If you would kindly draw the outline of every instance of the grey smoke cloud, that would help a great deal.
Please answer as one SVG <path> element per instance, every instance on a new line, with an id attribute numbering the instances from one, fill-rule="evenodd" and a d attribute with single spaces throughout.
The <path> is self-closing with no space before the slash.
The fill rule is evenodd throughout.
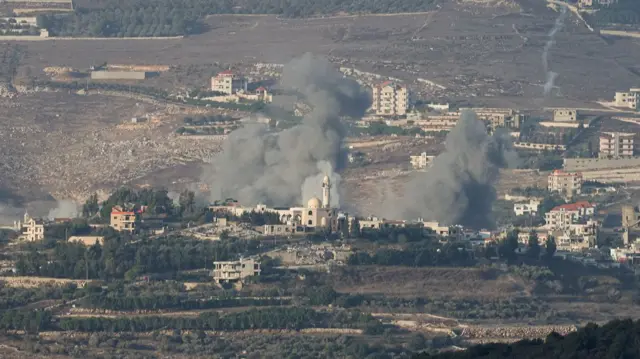
<path id="1" fill-rule="evenodd" d="M 511 141 L 507 133 L 498 130 L 492 135 L 488 134 L 484 123 L 471 111 L 464 111 L 455 127 L 446 137 L 445 150 L 433 160 L 432 166 L 425 172 L 416 173 L 407 185 L 404 194 L 385 207 L 390 210 L 385 213 L 386 217 L 394 218 L 415 219 L 422 218 L 429 221 L 437 221 L 446 225 L 458 224 L 472 228 L 491 228 L 494 224 L 492 217 L 492 205 L 496 198 L 495 185 L 498 179 L 500 169 L 517 165 L 518 156 L 511 146 Z"/>
<path id="2" fill-rule="evenodd" d="M 327 59 L 307 53 L 285 65 L 280 87 L 297 92 L 312 109 L 303 119 L 300 124 L 280 132 L 272 132 L 264 125 L 250 125 L 231 133 L 223 145 L 222 151 L 212 159 L 212 163 L 204 168 L 203 179 L 209 186 L 212 200 L 232 197 L 247 205 L 262 203 L 272 206 L 286 206 L 302 203 L 304 182 L 312 180 L 323 173 L 319 166 L 330 167 L 333 176 L 343 168 L 346 162 L 346 153 L 342 145 L 346 130 L 340 120 L 340 116 L 361 117 L 372 102 L 369 93 L 362 89 L 356 81 L 346 78 L 332 66 Z"/>
<path id="3" fill-rule="evenodd" d="M 15 220 L 21 220 L 24 213 L 24 209 L 22 208 L 15 207 L 11 204 L 7 203 L 0 203 L 0 225 L 12 225 Z"/>
<path id="4" fill-rule="evenodd" d="M 311 198 L 316 197 L 322 200 L 322 186 L 325 174 L 329 177 L 331 185 L 330 193 L 331 205 L 334 207 L 340 207 L 340 198 L 341 178 L 340 174 L 335 172 L 330 162 L 326 161 L 317 162 L 318 174 L 314 176 L 310 176 L 306 178 L 302 186 L 302 197 L 303 201 L 302 204 L 305 204 Z"/>
<path id="5" fill-rule="evenodd" d="M 553 89 L 555 80 L 558 74 L 556 72 L 550 71 L 549 66 L 549 51 L 555 43 L 555 37 L 557 32 L 561 30 L 564 25 L 564 21 L 567 15 L 567 9 L 565 6 L 561 6 L 561 11 L 560 15 L 556 18 L 553 29 L 548 33 L 548 40 L 545 45 L 543 50 L 542 59 L 543 66 L 546 78 L 546 81 L 543 88 L 543 92 L 546 97 L 551 91 Z"/>
<path id="6" fill-rule="evenodd" d="M 48 219 L 52 220 L 56 218 L 77 218 L 80 214 L 80 209 L 78 205 L 75 201 L 69 200 L 58 200 L 56 207 L 50 210 L 47 216 Z"/>
<path id="7" fill-rule="evenodd" d="M 167 193 L 167 197 L 172 200 L 173 205 L 175 206 L 179 206 L 180 204 L 180 193 L 176 191 L 168 191 Z"/>

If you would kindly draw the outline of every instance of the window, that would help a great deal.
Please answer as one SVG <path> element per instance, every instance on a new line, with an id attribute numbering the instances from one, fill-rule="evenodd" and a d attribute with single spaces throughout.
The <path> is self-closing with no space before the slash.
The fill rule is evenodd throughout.
<path id="1" fill-rule="evenodd" d="M 311 209 L 309 212 L 308 210 L 308 215 L 313 215 L 313 211 Z"/>
<path id="2" fill-rule="evenodd" d="M 312 220 L 308 220 L 308 225 L 313 225 L 313 221 Z"/>

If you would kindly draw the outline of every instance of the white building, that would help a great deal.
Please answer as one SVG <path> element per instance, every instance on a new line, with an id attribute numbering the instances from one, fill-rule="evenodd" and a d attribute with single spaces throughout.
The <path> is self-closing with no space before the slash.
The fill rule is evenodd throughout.
<path id="1" fill-rule="evenodd" d="M 599 158 L 609 158 L 632 157 L 634 153 L 634 141 L 635 133 L 610 132 L 603 132 L 599 138 Z"/>
<path id="2" fill-rule="evenodd" d="M 575 223 L 571 224 L 569 228 L 569 232 L 573 235 L 580 236 L 593 236 L 597 235 L 597 232 L 600 227 L 601 223 L 595 220 L 590 219 L 585 222 L 581 223 Z"/>
<path id="3" fill-rule="evenodd" d="M 548 190 L 551 192 L 556 192 L 560 193 L 565 196 L 570 197 L 577 194 L 581 194 L 581 188 L 583 179 L 581 173 L 576 173 L 566 172 L 558 170 L 554 170 L 548 177 Z"/>
<path id="4" fill-rule="evenodd" d="M 318 198 L 314 197 L 308 200 L 306 207 L 274 208 L 270 208 L 263 204 L 259 204 L 254 207 L 241 207 L 236 200 L 229 199 L 222 203 L 209 206 L 209 209 L 214 212 L 228 213 L 237 216 L 252 212 L 261 213 L 268 212 L 277 214 L 281 223 L 289 226 L 287 227 L 273 227 L 273 232 L 271 227 L 265 228 L 265 234 L 278 234 L 275 232 L 287 232 L 287 229 L 295 229 L 295 226 L 301 226 L 310 229 L 315 229 L 330 228 L 333 220 L 337 217 L 337 210 L 332 208 L 330 191 L 332 187 L 329 177 L 325 175 L 323 179 L 322 188 L 322 201 Z"/>
<path id="5" fill-rule="evenodd" d="M 376 230 L 388 228 L 402 228 L 406 226 L 406 222 L 397 220 L 387 220 L 387 219 L 370 216 L 370 217 L 363 219 L 359 220 L 360 231 L 367 229 L 376 229 Z"/>
<path id="6" fill-rule="evenodd" d="M 388 116 L 405 116 L 410 106 L 410 96 L 408 88 L 403 85 L 396 84 L 390 81 L 387 81 L 373 87 L 372 90 L 373 99 L 372 108 L 377 115 Z"/>
<path id="7" fill-rule="evenodd" d="M 430 103 L 426 106 L 430 109 L 443 112 L 448 112 L 450 109 L 450 104 L 448 103 L 441 104 L 437 103 Z"/>
<path id="8" fill-rule="evenodd" d="M 575 109 L 555 109 L 553 113 L 553 121 L 556 122 L 576 122 L 578 118 L 578 111 Z"/>
<path id="9" fill-rule="evenodd" d="M 532 199 L 527 203 L 515 203 L 514 206 L 514 212 L 516 216 L 529 215 L 536 215 L 539 209 L 540 202 L 541 201 L 536 199 Z"/>
<path id="10" fill-rule="evenodd" d="M 248 84 L 247 80 L 243 77 L 231 71 L 223 71 L 216 76 L 211 78 L 211 90 L 229 95 L 235 94 L 238 92 L 242 92 L 246 93 Z"/>
<path id="11" fill-rule="evenodd" d="M 22 222 L 18 221 L 14 223 L 14 228 L 21 233 L 19 239 L 31 242 L 40 240 L 44 239 L 44 222 L 41 220 L 37 220 L 29 216 L 29 215 L 26 211 Z"/>
<path id="12" fill-rule="evenodd" d="M 261 271 L 259 263 L 253 259 L 242 259 L 238 261 L 218 261 L 214 262 L 213 278 L 217 282 L 231 282 L 240 281 L 248 277 L 260 275 Z"/>
<path id="13" fill-rule="evenodd" d="M 450 226 L 444 225 L 438 222 L 432 221 L 422 221 L 423 227 L 430 229 L 440 236 L 449 236 L 458 238 L 462 237 L 464 232 L 464 228 L 458 225 Z"/>
<path id="14" fill-rule="evenodd" d="M 425 169 L 429 167 L 432 161 L 435 156 L 429 156 L 425 153 L 427 152 L 423 152 L 419 155 L 413 156 L 410 156 L 410 160 L 411 166 L 414 169 Z"/>
<path id="15" fill-rule="evenodd" d="M 590 8 L 594 6 L 595 5 L 603 6 L 607 7 L 612 5 L 618 3 L 618 0 L 579 0 L 577 5 L 581 8 Z"/>
<path id="16" fill-rule="evenodd" d="M 627 92 L 615 92 L 614 104 L 616 107 L 627 108 L 637 110 L 640 103 L 639 99 L 640 95 L 640 89 L 635 88 L 630 90 Z"/>
<path id="17" fill-rule="evenodd" d="M 585 201 L 581 201 L 575 203 L 562 205 L 555 207 L 550 211 L 545 214 L 546 227 L 550 229 L 559 230 L 571 230 L 573 224 L 579 224 L 580 220 L 587 224 L 587 219 L 591 217 L 595 214 L 595 205 Z"/>

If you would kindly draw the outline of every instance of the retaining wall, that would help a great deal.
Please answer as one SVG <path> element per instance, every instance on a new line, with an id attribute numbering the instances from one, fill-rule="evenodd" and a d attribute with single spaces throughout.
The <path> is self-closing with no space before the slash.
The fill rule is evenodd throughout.
<path id="1" fill-rule="evenodd" d="M 564 159 L 563 168 L 567 171 L 578 171 L 595 170 L 610 169 L 634 167 L 640 167 L 640 157 L 633 157 L 635 158 L 613 159 L 583 158 L 570 158 Z"/>

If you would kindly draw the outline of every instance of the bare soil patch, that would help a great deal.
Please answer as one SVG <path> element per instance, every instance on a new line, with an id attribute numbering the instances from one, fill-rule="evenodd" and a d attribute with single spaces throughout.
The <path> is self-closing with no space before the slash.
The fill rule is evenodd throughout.
<path id="1" fill-rule="evenodd" d="M 374 294 L 382 294 L 386 296 L 408 298 L 419 297 L 442 298 L 472 298 L 476 299 L 493 298 L 503 298 L 515 296 L 527 295 L 529 286 L 524 281 L 508 276 L 501 276 L 496 279 L 483 279 L 482 270 L 474 268 L 417 268 L 395 267 L 362 266 L 345 269 L 350 275 L 340 275 L 336 274 L 334 278 L 337 291 L 351 293 Z"/>

